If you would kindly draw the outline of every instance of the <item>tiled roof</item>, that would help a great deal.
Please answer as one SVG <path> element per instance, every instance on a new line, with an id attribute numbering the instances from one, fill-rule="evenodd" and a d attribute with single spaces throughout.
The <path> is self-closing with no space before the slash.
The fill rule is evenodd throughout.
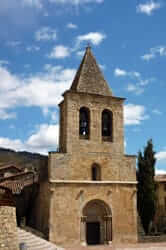
<path id="1" fill-rule="evenodd" d="M 9 189 L 13 194 L 17 194 L 21 193 L 21 191 L 25 188 L 23 187 L 29 186 L 33 184 L 38 182 L 38 180 L 37 175 L 35 178 L 31 178 L 24 180 L 25 179 L 15 180 L 4 180 L 4 181 L 0 183 L 0 187 L 3 187 Z"/>
<path id="2" fill-rule="evenodd" d="M 166 175 L 164 174 L 162 175 L 156 175 L 155 177 L 155 181 L 158 182 L 166 182 Z"/>
<path id="3" fill-rule="evenodd" d="M 24 186 L 24 182 L 20 181 L 5 181 L 1 183 L 0 182 L 0 187 L 4 187 L 9 189 L 13 194 L 17 194 L 21 193 L 22 189 L 23 191 Z"/>
<path id="4" fill-rule="evenodd" d="M 86 49 L 86 51 L 81 63 L 76 74 L 72 84 L 71 89 L 72 91 L 88 93 L 101 95 L 108 96 L 112 96 L 112 93 L 97 63 L 95 58 L 92 53 L 90 48 L 89 45 Z"/>
<path id="5" fill-rule="evenodd" d="M 2 164 L 4 165 L 0 165 L 0 171 L 5 170 L 12 168 L 14 168 L 20 172 L 22 171 L 22 167 L 14 165 L 15 164 Z"/>

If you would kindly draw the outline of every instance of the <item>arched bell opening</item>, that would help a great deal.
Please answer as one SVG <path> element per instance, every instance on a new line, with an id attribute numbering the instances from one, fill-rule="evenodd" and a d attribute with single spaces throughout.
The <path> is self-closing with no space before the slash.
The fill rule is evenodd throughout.
<path id="1" fill-rule="evenodd" d="M 102 116 L 102 140 L 105 141 L 111 141 L 112 143 L 113 139 L 113 116 L 112 111 L 105 109 L 104 111 L 103 109 Z"/>
<path id="2" fill-rule="evenodd" d="M 84 240 L 87 245 L 91 245 L 108 244 L 112 241 L 112 216 L 110 207 L 103 201 L 101 200 L 92 200 L 87 203 L 83 209 L 82 224 L 81 223 L 82 227 L 81 233 L 85 235 L 82 235 L 82 241 Z"/>
<path id="3" fill-rule="evenodd" d="M 90 131 L 90 112 L 88 108 L 86 107 L 82 107 L 81 109 L 80 107 L 79 116 L 79 133 L 80 139 L 89 139 Z"/>

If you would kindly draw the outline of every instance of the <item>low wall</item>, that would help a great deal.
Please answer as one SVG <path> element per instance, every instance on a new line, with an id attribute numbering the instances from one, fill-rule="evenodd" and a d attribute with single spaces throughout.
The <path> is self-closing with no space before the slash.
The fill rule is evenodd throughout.
<path id="1" fill-rule="evenodd" d="M 0 250 L 19 250 L 18 243 L 18 236 L 16 224 L 16 211 L 15 207 L 5 206 L 0 206 Z"/>

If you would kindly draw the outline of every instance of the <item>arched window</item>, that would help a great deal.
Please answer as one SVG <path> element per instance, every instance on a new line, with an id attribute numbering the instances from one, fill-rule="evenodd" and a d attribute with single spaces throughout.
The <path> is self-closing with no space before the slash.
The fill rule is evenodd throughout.
<path id="1" fill-rule="evenodd" d="M 97 164 L 93 164 L 92 167 L 91 172 L 92 170 L 92 180 L 97 181 L 97 180 L 101 180 L 101 169 L 99 165 Z"/>
<path id="2" fill-rule="evenodd" d="M 89 139 L 89 135 L 90 131 L 89 132 L 90 128 L 89 130 L 90 124 L 90 113 L 88 108 L 84 107 L 80 108 L 80 113 L 79 128 L 79 134 L 81 139 Z"/>
<path id="3" fill-rule="evenodd" d="M 113 141 L 113 117 L 112 112 L 108 110 L 104 110 L 102 113 L 102 139 L 105 141 Z"/>

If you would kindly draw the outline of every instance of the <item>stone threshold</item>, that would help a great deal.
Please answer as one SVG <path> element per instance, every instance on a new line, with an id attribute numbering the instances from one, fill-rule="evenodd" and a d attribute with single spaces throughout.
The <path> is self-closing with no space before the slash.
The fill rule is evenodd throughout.
<path id="1" fill-rule="evenodd" d="M 49 181 L 50 183 L 63 184 L 128 184 L 135 185 L 139 182 L 135 181 L 91 181 L 75 180 L 54 180 L 50 179 Z"/>

